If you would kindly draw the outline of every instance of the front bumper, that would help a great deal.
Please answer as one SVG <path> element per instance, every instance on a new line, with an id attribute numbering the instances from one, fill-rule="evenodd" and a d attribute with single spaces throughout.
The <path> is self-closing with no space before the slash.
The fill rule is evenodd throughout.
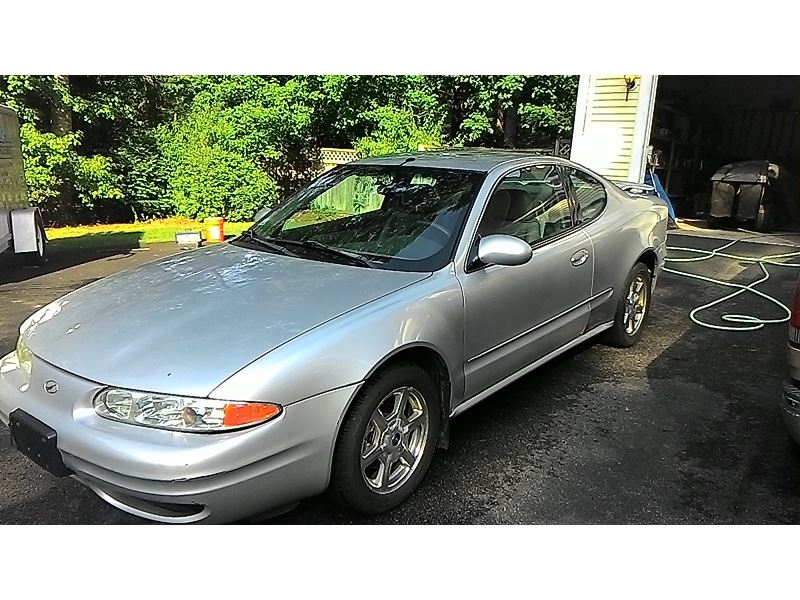
<path id="1" fill-rule="evenodd" d="M 18 365 L 14 353 L 0 359 L 0 421 L 8 425 L 10 413 L 19 408 L 57 431 L 57 445 L 65 464 L 77 478 L 114 506 L 141 517 L 164 522 L 228 522 L 288 505 L 321 492 L 327 487 L 335 436 L 341 419 L 358 384 L 337 389 L 286 406 L 281 416 L 260 426 L 234 432 L 210 434 L 172 432 L 114 422 L 97 416 L 92 405 L 93 398 L 103 386 L 68 373 L 35 357 L 30 379 Z M 45 382 L 58 383 L 58 391 L 52 394 L 44 391 Z"/>

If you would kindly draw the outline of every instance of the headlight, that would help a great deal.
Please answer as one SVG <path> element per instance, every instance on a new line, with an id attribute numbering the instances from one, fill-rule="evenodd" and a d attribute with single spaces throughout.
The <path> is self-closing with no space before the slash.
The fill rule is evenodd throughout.
<path id="1" fill-rule="evenodd" d="M 163 395 L 112 388 L 103 390 L 95 397 L 94 408 L 98 415 L 113 420 L 131 424 L 187 432 L 219 432 L 228 431 L 263 423 L 278 416 L 282 409 L 276 404 L 256 402 L 228 402 L 220 400 Z"/>
<path id="2" fill-rule="evenodd" d="M 32 354 L 25 341 L 24 336 L 19 336 L 16 347 L 16 356 L 20 367 L 26 374 L 29 380 L 31 374 L 32 364 Z"/>

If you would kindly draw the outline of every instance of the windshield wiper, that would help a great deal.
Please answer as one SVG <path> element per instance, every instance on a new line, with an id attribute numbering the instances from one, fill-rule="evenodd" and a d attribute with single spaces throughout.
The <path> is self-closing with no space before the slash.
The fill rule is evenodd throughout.
<path id="1" fill-rule="evenodd" d="M 269 240 L 267 240 L 257 236 L 253 231 L 248 229 L 248 230 L 243 231 L 237 239 L 246 242 L 254 244 L 276 253 L 288 256 L 297 257 L 297 254 L 284 247 Z"/>
<path id="2" fill-rule="evenodd" d="M 273 241 L 278 241 L 281 243 L 291 244 L 307 248 L 311 248 L 348 259 L 352 263 L 371 268 L 375 268 L 375 265 L 367 258 L 359 254 L 353 253 L 331 246 L 327 245 L 316 240 L 294 240 L 284 239 L 276 240 L 269 238 Z"/>

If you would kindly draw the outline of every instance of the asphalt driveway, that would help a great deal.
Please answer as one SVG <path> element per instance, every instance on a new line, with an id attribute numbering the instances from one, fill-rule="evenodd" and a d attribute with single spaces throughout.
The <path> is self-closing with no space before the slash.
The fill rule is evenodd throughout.
<path id="1" fill-rule="evenodd" d="M 689 321 L 689 310 L 730 290 L 664 273 L 654 298 L 650 322 L 640 345 L 626 351 L 593 344 L 584 345 L 503 390 L 452 422 L 450 450 L 437 452 L 428 476 L 416 494 L 396 511 L 368 519 L 345 512 L 322 497 L 307 500 L 291 512 L 270 522 L 290 523 L 800 523 L 800 451 L 783 430 L 778 405 L 781 378 L 785 372 L 786 325 L 769 326 L 751 333 L 730 333 L 700 328 Z M 137 523 L 142 521 L 111 508 L 74 480 L 53 478 L 11 448 L 9 432 L 0 427 L 0 523 Z M 173 244 L 134 251 L 78 254 L 58 257 L 44 270 L 0 269 L 0 355 L 12 350 L 20 322 L 37 308 L 72 289 L 122 269 L 177 251 Z M 758 266 L 718 258 L 681 267 L 696 273 L 741 283 L 761 277 Z M 706 318 L 725 312 L 753 313 L 768 318 L 781 316 L 778 310 L 751 294 L 743 294 Z M 772 278 L 758 288 L 788 303 L 798 269 L 771 268 Z M 716 239 L 672 235 L 671 244 L 709 248 L 720 244 Z M 787 247 L 745 243 L 736 248 L 741 253 L 764 255 L 791 250 Z M 799 242 L 798 236 L 781 239 Z"/>

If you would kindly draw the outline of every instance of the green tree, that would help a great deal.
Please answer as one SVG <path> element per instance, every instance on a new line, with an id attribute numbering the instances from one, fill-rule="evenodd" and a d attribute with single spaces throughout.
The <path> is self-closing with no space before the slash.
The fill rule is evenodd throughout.
<path id="1" fill-rule="evenodd" d="M 72 93 L 72 79 L 67 76 L 2 76 L 0 80 L 0 101 L 16 109 L 22 122 L 21 138 L 26 167 L 26 179 L 32 201 L 42 207 L 51 220 L 76 221 L 77 201 L 90 210 L 98 199 L 119 199 L 123 196 L 109 158 L 101 154 L 87 154 L 82 151 L 84 131 L 74 129 L 74 113 L 80 102 Z"/>
<path id="2" fill-rule="evenodd" d="M 543 75 L 539 76 L 506 75 L 502 76 L 433 76 L 428 79 L 428 84 L 441 105 L 448 106 L 448 111 L 445 126 L 445 135 L 451 142 L 463 144 L 508 147 L 522 147 L 550 145 L 556 137 L 568 134 L 571 130 L 577 91 L 578 76 Z"/>
<path id="3" fill-rule="evenodd" d="M 180 213 L 189 216 L 207 216 L 217 214 L 231 218 L 250 218 L 260 208 L 274 203 L 280 192 L 284 194 L 309 178 L 313 171 L 317 150 L 310 132 L 312 110 L 306 101 L 307 93 L 303 82 L 291 80 L 283 84 L 274 78 L 248 77 L 226 77 L 218 81 L 210 81 L 204 90 L 197 94 L 188 112 L 173 124 L 164 127 L 160 136 L 163 152 L 168 165 L 168 193 Z M 208 176 L 212 171 L 220 177 L 214 184 Z"/>
<path id="4" fill-rule="evenodd" d="M 0 76 L 0 101 L 19 111 L 27 179 L 32 200 L 44 209 L 48 221 L 125 220 L 178 213 L 196 217 L 218 212 L 247 219 L 255 210 L 289 194 L 315 174 L 320 147 L 352 147 L 367 155 L 416 149 L 420 146 L 472 145 L 510 147 L 548 146 L 571 129 L 578 77 L 501 75 L 481 76 L 357 75 L 291 76 Z"/>
<path id="5" fill-rule="evenodd" d="M 121 201 L 104 207 L 106 211 L 141 218 L 173 215 L 175 208 L 167 197 L 167 166 L 158 143 L 158 132 L 163 123 L 173 121 L 186 112 L 194 97 L 207 81 L 203 77 L 163 76 L 73 76 L 71 80 L 76 107 L 74 120 L 77 128 L 85 133 L 84 147 L 110 158 L 109 167 L 116 178 L 121 192 Z"/>
<path id="6" fill-rule="evenodd" d="M 355 141 L 354 147 L 366 156 L 408 151 L 414 151 L 424 148 L 440 146 L 442 142 L 441 133 L 441 123 L 436 121 L 429 122 L 419 117 L 410 109 L 387 106 L 374 109 L 364 114 L 365 119 L 374 126 L 369 134 Z"/>

